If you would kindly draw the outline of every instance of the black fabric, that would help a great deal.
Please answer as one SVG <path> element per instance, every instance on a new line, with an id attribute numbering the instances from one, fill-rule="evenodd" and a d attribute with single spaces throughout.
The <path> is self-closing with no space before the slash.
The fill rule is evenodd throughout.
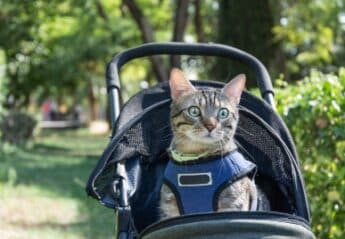
<path id="1" fill-rule="evenodd" d="M 146 89 L 133 96 L 124 106 L 114 129 L 115 132 L 129 121 L 129 120 L 148 107 L 158 102 L 163 100 L 170 99 L 170 90 L 167 82 L 163 82 L 158 84 L 152 88 Z M 267 103 L 261 100 L 255 96 L 245 91 L 242 95 L 240 104 L 253 112 L 270 125 L 274 129 L 276 130 L 279 135 L 288 147 L 296 160 L 297 158 L 297 154 L 294 145 L 293 141 L 287 128 L 282 120 Z M 220 88 L 224 86 L 223 83 L 208 81 L 192 81 L 193 85 L 200 87 L 207 87 Z"/>
<path id="2" fill-rule="evenodd" d="M 135 226 L 139 232 L 159 219 L 159 194 L 165 168 L 168 158 L 166 150 L 170 143 L 172 135 L 169 120 L 170 105 L 169 98 L 169 90 L 166 84 L 162 84 L 135 95 L 124 107 L 115 127 L 116 133 L 90 176 L 87 188 L 88 194 L 100 200 L 108 207 L 114 208 L 116 204 L 111 187 L 112 182 L 118 177 L 116 173 L 117 162 L 125 162 L 128 180 L 128 192 Z M 294 157 L 294 145 L 284 124 L 267 104 L 246 92 L 241 97 L 240 118 L 239 126 L 235 136 L 242 154 L 257 165 L 258 169 L 255 181 L 270 200 L 272 210 L 301 216 L 308 220 L 308 206 L 304 193 L 303 181 L 300 174 L 296 157 Z M 198 82 L 193 83 L 203 87 L 222 87 L 222 84 L 211 82 Z"/>
<path id="3" fill-rule="evenodd" d="M 255 96 L 245 91 L 242 95 L 240 105 L 256 114 L 261 119 L 274 129 L 277 134 L 288 148 L 294 163 L 298 169 L 297 176 L 299 179 L 299 188 L 302 188 L 301 195 L 302 193 L 301 200 L 304 200 L 307 208 L 308 204 L 305 200 L 306 196 L 304 181 L 299 169 L 299 159 L 291 136 L 284 122 L 268 104 Z M 114 129 L 115 132 L 124 125 L 139 112 L 156 103 L 165 100 L 170 99 L 170 90 L 166 81 L 158 84 L 154 87 L 141 91 L 130 99 L 124 106 L 121 114 Z M 224 86 L 224 83 L 209 81 L 192 81 L 193 85 L 200 87 L 209 87 L 220 88 Z M 303 217 L 310 219 L 309 208 L 308 207 L 303 215 Z"/>
<path id="4" fill-rule="evenodd" d="M 169 120 L 169 108 L 164 105 L 142 117 L 140 121 L 128 130 L 114 150 L 113 157 L 107 164 L 105 169 L 97 179 L 95 185 L 97 190 L 101 192 L 102 198 L 109 194 L 108 186 L 115 174 L 115 163 L 118 161 L 126 160 L 126 167 L 128 174 L 128 179 L 132 211 L 135 224 L 139 231 L 159 219 L 159 195 L 163 172 L 168 158 L 166 151 L 171 139 L 171 132 L 167 124 Z M 236 138 L 240 145 L 239 149 L 244 154 L 246 158 L 253 161 L 258 166 L 258 175 L 256 180 L 259 184 L 263 182 L 272 184 L 267 191 L 272 201 L 272 210 L 294 214 L 298 214 L 296 210 L 295 189 L 295 181 L 297 180 L 292 172 L 297 169 L 293 168 L 287 150 L 280 139 L 270 131 L 259 121 L 256 116 L 249 111 L 242 109 L 240 113 L 239 129 L 245 129 L 245 132 L 237 131 Z M 283 199 L 279 203 L 275 203 L 276 199 Z M 268 185 L 258 185 L 265 187 Z"/>
<path id="5" fill-rule="evenodd" d="M 139 238 L 146 239 L 178 239 L 182 238 L 201 239 L 228 239 L 232 238 L 251 239 L 273 238 L 286 239 L 298 239 L 302 238 L 307 239 L 315 239 L 314 235 L 311 231 L 308 223 L 297 217 L 279 213 L 245 212 L 226 212 L 224 213 L 201 214 L 168 219 L 151 226 L 143 231 Z"/>

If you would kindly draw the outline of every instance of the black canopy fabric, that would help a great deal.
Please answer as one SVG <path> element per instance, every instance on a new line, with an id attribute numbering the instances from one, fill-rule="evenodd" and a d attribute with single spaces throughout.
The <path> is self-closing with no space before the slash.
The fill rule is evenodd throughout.
<path id="1" fill-rule="evenodd" d="M 118 205 L 110 186 L 117 176 L 117 163 L 122 162 L 127 170 L 125 175 L 133 218 L 136 228 L 139 232 L 159 219 L 159 193 L 162 180 L 162 176 L 167 160 L 166 150 L 170 143 L 172 134 L 169 126 L 170 94 L 167 84 L 163 83 L 139 93 L 130 99 L 124 107 L 114 129 L 114 136 L 99 161 L 91 175 L 87 187 L 87 193 L 113 209 Z M 271 203 L 271 210 L 299 216 L 309 221 L 309 211 L 306 199 L 304 186 L 294 145 L 288 130 L 281 119 L 269 105 L 249 93 L 244 92 L 241 99 L 240 108 L 240 122 L 235 137 L 240 150 L 248 160 L 254 161 L 258 168 L 256 179 L 258 185 L 269 198 Z M 221 83 L 198 81 L 192 83 L 199 87 L 222 87 Z"/>

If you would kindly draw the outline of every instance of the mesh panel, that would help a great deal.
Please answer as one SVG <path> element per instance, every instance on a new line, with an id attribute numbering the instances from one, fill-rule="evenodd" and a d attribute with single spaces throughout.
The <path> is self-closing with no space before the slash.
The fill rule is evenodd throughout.
<path id="1" fill-rule="evenodd" d="M 167 161 L 166 149 L 170 143 L 172 134 L 169 125 L 169 107 L 162 106 L 146 114 L 123 135 L 113 154 L 112 160 L 108 161 L 106 168 L 97 179 L 95 185 L 100 195 L 107 195 L 108 185 L 112 182 L 115 172 L 115 162 L 122 160 L 126 160 L 126 167 L 128 172 L 132 197 L 131 201 L 134 214 L 137 212 L 142 215 L 144 213 L 158 214 L 157 203 L 161 181 L 161 175 L 164 169 L 161 165 Z M 295 208 L 291 162 L 288 155 L 281 142 L 274 133 L 270 132 L 267 128 L 255 114 L 245 110 L 241 110 L 239 123 L 236 138 L 240 149 L 247 159 L 252 161 L 258 166 L 258 176 L 266 178 L 265 184 L 268 182 L 276 185 L 283 196 L 283 200 L 280 198 L 273 198 L 273 200 L 279 200 L 284 202 L 285 206 L 277 209 L 277 210 L 291 213 L 295 213 Z M 155 208 L 156 212 L 146 211 L 145 207 L 150 209 Z M 150 194 L 150 201 L 147 201 L 147 194 Z M 155 169 L 156 165 L 159 165 L 160 169 Z"/>
<path id="2" fill-rule="evenodd" d="M 170 90 L 167 82 L 162 82 L 151 88 L 142 91 L 137 94 L 130 99 L 124 106 L 122 110 L 119 118 L 115 127 L 114 126 L 115 131 L 120 128 L 127 124 L 128 121 L 146 108 L 156 103 L 170 98 Z M 280 137 L 289 148 L 290 151 L 297 160 L 297 154 L 292 140 L 287 128 L 283 122 L 270 106 L 268 106 L 262 101 L 258 98 L 245 91 L 242 93 L 240 105 L 242 105 L 256 114 L 278 132 Z M 224 84 L 219 82 L 207 81 L 192 81 L 192 84 L 198 87 L 205 87 L 220 88 L 224 86 Z"/>
<path id="3" fill-rule="evenodd" d="M 170 144 L 172 134 L 170 128 L 169 117 L 170 107 L 160 107 L 142 117 L 140 121 L 135 124 L 128 130 L 126 132 L 114 150 L 112 159 L 108 161 L 106 167 L 96 179 L 95 186 L 100 195 L 105 195 L 107 192 L 109 183 L 111 183 L 115 173 L 115 162 L 123 160 L 128 160 L 132 158 L 136 158 L 143 163 L 151 163 L 161 160 L 165 161 L 167 159 L 166 150 Z M 133 184 L 135 182 L 129 182 Z"/>
<path id="4" fill-rule="evenodd" d="M 145 156 L 149 155 L 149 149 L 147 146 L 150 142 L 149 143 L 148 138 L 144 131 L 144 130 L 148 130 L 143 128 L 143 124 L 140 122 L 129 129 L 123 137 L 120 144 L 119 143 L 117 147 L 114 152 L 114 155 L 116 155 L 116 158 L 123 159 L 127 159 L 134 155 L 132 154 L 138 153 Z"/>
<path id="5" fill-rule="evenodd" d="M 103 198 L 107 195 L 106 194 L 110 193 L 109 187 L 111 183 L 113 181 L 116 174 L 116 165 L 113 163 L 109 163 L 103 172 L 97 177 L 96 184 L 95 184 L 97 192 L 99 193 L 102 198 Z"/>
<path id="6" fill-rule="evenodd" d="M 288 155 L 284 149 L 282 144 L 272 131 L 271 133 L 256 116 L 250 112 L 246 111 L 241 111 L 240 120 L 235 137 L 240 150 L 246 157 L 248 159 L 254 162 L 258 168 L 258 173 L 272 179 L 277 184 L 287 201 L 290 213 L 293 213 L 296 204 L 293 202 L 294 196 L 293 189 L 292 170 L 290 160 Z"/>

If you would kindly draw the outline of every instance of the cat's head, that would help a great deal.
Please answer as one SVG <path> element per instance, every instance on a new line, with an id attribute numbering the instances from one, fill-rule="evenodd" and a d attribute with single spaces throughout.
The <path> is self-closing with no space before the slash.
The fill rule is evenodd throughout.
<path id="1" fill-rule="evenodd" d="M 238 106 L 243 89 L 245 85 L 245 75 L 242 74 L 237 76 L 228 83 L 222 89 L 206 88 L 196 89 L 186 78 L 183 73 L 177 69 L 173 69 L 171 73 L 169 82 L 170 86 L 172 102 L 171 107 L 171 124 L 174 135 L 173 142 L 177 150 L 181 151 L 181 153 L 202 153 L 203 151 L 216 152 L 220 152 L 232 150 L 235 146 L 233 137 L 236 129 L 239 117 Z"/>

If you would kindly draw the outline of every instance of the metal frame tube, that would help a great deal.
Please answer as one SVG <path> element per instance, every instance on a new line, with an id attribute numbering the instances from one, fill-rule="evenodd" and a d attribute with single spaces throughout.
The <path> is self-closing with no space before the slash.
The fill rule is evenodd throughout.
<path id="1" fill-rule="evenodd" d="M 243 51 L 236 48 L 220 44 L 204 43 L 193 44 L 172 42 L 173 43 L 150 43 L 142 45 L 138 47 L 129 49 L 119 54 L 112 59 L 107 66 L 106 79 L 107 87 L 110 97 L 112 127 L 114 127 L 120 111 L 121 88 L 119 76 L 119 71 L 121 67 L 131 60 L 147 56 L 166 54 L 171 55 L 188 55 L 211 56 L 222 57 L 241 62 L 249 66 L 255 72 L 256 76 L 257 84 L 260 90 L 262 98 L 274 109 L 274 93 L 271 80 L 267 70 L 263 64 L 255 57 Z"/>

